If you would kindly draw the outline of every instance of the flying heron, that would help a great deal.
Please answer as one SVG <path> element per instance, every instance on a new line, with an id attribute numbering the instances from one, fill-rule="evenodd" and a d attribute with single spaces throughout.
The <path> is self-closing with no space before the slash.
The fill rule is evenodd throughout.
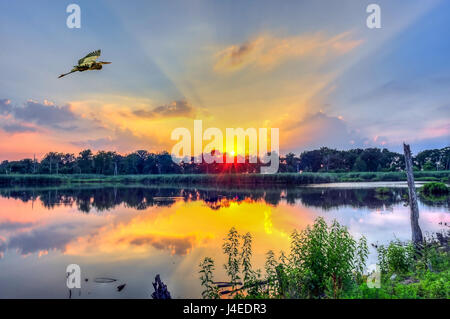
<path id="1" fill-rule="evenodd" d="M 95 61 L 100 57 L 101 53 L 101 50 L 97 50 L 88 54 L 83 58 L 78 61 L 78 65 L 74 66 L 72 70 L 70 72 L 63 74 L 62 74 L 57 78 L 60 78 L 67 75 L 77 71 L 82 72 L 83 72 L 87 70 L 98 70 L 102 69 L 102 65 L 105 64 L 111 64 L 111 62 Z"/>

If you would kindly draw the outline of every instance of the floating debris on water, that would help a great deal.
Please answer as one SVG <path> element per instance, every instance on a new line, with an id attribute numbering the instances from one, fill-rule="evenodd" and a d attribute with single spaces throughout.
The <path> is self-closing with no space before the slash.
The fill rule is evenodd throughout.
<path id="1" fill-rule="evenodd" d="M 118 279 L 103 277 L 98 277 L 100 278 L 96 278 L 95 277 L 94 282 L 99 283 L 110 283 L 118 281 L 116 280 Z"/>

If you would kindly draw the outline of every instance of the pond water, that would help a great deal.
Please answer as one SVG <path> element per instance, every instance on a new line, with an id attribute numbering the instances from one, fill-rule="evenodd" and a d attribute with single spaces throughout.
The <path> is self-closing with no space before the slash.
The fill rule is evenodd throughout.
<path id="1" fill-rule="evenodd" d="M 263 269 L 266 252 L 271 249 L 278 255 L 280 251 L 289 252 L 289 236 L 293 229 L 302 229 L 320 215 L 330 222 L 334 219 L 347 226 L 355 237 L 366 236 L 369 243 L 385 243 L 393 239 L 408 240 L 410 236 L 409 210 L 403 198 L 407 191 L 404 184 L 382 185 L 391 187 L 388 195 L 378 196 L 373 185 L 367 184 L 327 185 L 289 189 L 270 188 L 264 189 L 160 188 L 152 187 L 112 187 L 0 189 L 0 298 L 69 298 L 69 291 L 66 285 L 66 266 L 77 263 L 81 269 L 81 289 L 72 289 L 71 298 L 149 298 L 153 290 L 152 281 L 158 273 L 174 298 L 199 298 L 201 290 L 197 265 L 207 255 L 216 261 L 215 280 L 220 281 L 226 280 L 223 267 L 225 260 L 221 250 L 223 239 L 233 225 L 242 234 L 249 232 L 253 235 L 253 267 Z M 419 201 L 420 225 L 424 233 L 440 231 L 450 225 L 449 200 L 441 202 Z M 376 261 L 375 249 L 371 247 L 370 264 Z M 117 281 L 96 282 L 96 278 L 113 278 Z M 127 284 L 121 292 L 117 291 L 117 286 Z"/>

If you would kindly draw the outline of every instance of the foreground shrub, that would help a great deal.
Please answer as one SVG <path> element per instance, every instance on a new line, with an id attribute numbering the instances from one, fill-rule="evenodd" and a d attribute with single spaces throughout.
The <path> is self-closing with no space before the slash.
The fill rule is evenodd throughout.
<path id="1" fill-rule="evenodd" d="M 361 283 L 368 253 L 367 241 L 363 236 L 358 242 L 353 238 L 346 227 L 341 225 L 335 220 L 330 226 L 320 216 L 313 225 L 300 232 L 294 231 L 291 236 L 291 252 L 287 257 L 282 251 L 278 260 L 273 251 L 268 251 L 265 266 L 266 276 L 263 281 L 259 280 L 260 270 L 253 271 L 251 267 L 251 235 L 247 233 L 243 236 L 239 235 L 235 228 L 231 229 L 223 245 L 223 250 L 228 259 L 224 267 L 229 278 L 229 284 L 235 297 L 243 297 L 240 291 L 247 289 L 247 297 L 298 298 L 339 298 L 342 293 L 356 282 Z M 211 268 L 212 260 L 206 258 L 201 265 L 202 281 L 204 288 L 203 296 L 208 298 L 212 295 L 209 280 L 205 280 L 205 275 L 210 274 L 206 278 L 212 278 Z M 239 282 L 240 278 L 244 278 L 244 283 Z M 235 289 L 241 284 L 241 288 Z"/>
<path id="2" fill-rule="evenodd" d="M 412 243 L 403 243 L 397 240 L 388 244 L 377 246 L 380 286 L 376 288 L 367 286 L 364 270 L 368 254 L 367 242 L 363 236 L 358 242 L 351 236 L 347 229 L 336 221 L 329 225 L 321 218 L 317 218 L 314 224 L 299 232 L 295 230 L 291 236 L 291 252 L 287 255 L 280 251 L 279 257 L 272 251 L 267 252 L 265 267 L 266 276 L 262 279 L 259 271 L 253 271 L 251 267 L 251 234 L 242 236 L 232 227 L 222 247 L 228 259 L 225 269 L 230 280 L 227 286 L 233 290 L 224 291 L 234 298 L 347 298 L 351 299 L 432 298 L 450 299 L 450 253 L 447 246 L 448 233 L 425 238 L 420 254 L 415 251 Z M 205 298 L 217 298 L 220 294 L 218 288 L 214 287 L 212 271 L 215 263 L 208 257 L 200 264 L 204 291 L 201 295 Z M 239 282 L 240 278 L 244 278 L 244 283 Z"/>
<path id="3" fill-rule="evenodd" d="M 425 184 L 421 189 L 421 191 L 424 195 L 429 196 L 439 196 L 446 195 L 450 192 L 446 184 L 439 182 L 432 182 Z"/>
<path id="4" fill-rule="evenodd" d="M 404 244 L 399 241 L 392 241 L 387 247 L 383 245 L 378 246 L 377 250 L 380 269 L 382 273 L 386 273 L 393 274 L 391 273 L 403 274 L 411 270 L 411 268 L 414 262 L 414 248 L 412 244 Z"/>
<path id="5" fill-rule="evenodd" d="M 289 266 L 298 270 L 302 277 L 301 282 L 311 288 L 307 289 L 308 297 L 339 297 L 344 289 L 349 286 L 355 274 L 362 275 L 368 253 L 367 243 L 364 237 L 358 242 L 351 236 L 346 227 L 341 225 L 335 220 L 329 227 L 326 223 L 323 218 L 318 217 L 312 227 L 308 226 L 305 230 L 299 233 L 295 231 L 292 235 L 292 239 L 291 256 L 292 262 Z"/>

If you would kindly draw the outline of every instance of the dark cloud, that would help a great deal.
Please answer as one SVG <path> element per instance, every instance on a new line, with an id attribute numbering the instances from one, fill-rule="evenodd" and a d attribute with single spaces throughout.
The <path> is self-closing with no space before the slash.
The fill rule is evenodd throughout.
<path id="1" fill-rule="evenodd" d="M 389 111 L 394 111 L 393 103 L 398 104 L 399 99 L 402 99 L 399 105 L 402 106 L 406 101 L 408 102 L 407 107 L 410 109 L 417 106 L 423 107 L 424 104 L 430 107 L 429 97 L 431 93 L 435 97 L 439 97 L 442 93 L 445 97 L 443 101 L 448 102 L 448 88 L 450 85 L 450 77 L 446 76 L 436 76 L 438 77 L 396 79 L 387 81 L 365 92 L 356 91 L 357 95 L 350 99 L 350 102 L 358 105 L 364 103 L 364 106 L 371 102 L 390 101 L 392 102 L 390 104 L 385 102 L 382 104 L 389 108 Z M 378 103 L 377 108 L 381 107 Z"/>
<path id="2" fill-rule="evenodd" d="M 444 103 L 446 104 L 437 107 L 434 111 L 437 115 L 440 115 L 446 117 L 450 114 L 450 103 Z"/>
<path id="3" fill-rule="evenodd" d="M 6 221 L 1 223 L 0 224 L 0 230 L 12 231 L 15 230 L 26 228 L 30 227 L 34 225 L 34 223 L 28 222 L 18 222 Z"/>
<path id="4" fill-rule="evenodd" d="M 165 237 L 153 235 L 143 236 L 133 239 L 129 244 L 140 246 L 150 245 L 157 249 L 164 250 L 168 250 L 177 255 L 185 255 L 193 248 L 195 241 L 195 236 L 175 237 Z"/>
<path id="5" fill-rule="evenodd" d="M 69 123 L 77 120 L 77 116 L 73 113 L 68 105 L 64 106 L 59 106 L 52 104 L 42 104 L 32 101 L 28 101 L 24 107 L 14 107 L 13 112 L 16 119 L 22 120 L 28 122 L 33 122 L 37 124 L 54 128 L 63 128 L 61 124 Z"/>
<path id="6" fill-rule="evenodd" d="M 444 135 L 446 136 L 433 137 L 420 140 L 413 140 L 409 138 L 405 138 L 405 142 L 409 143 L 411 144 L 412 152 L 417 154 L 419 152 L 423 150 L 430 149 L 441 149 L 439 148 L 450 146 L 450 135 Z M 393 145 L 388 148 L 399 152 L 403 151 L 402 145 Z"/>
<path id="7" fill-rule="evenodd" d="M 0 102 L 0 115 L 11 115 L 12 119 L 8 119 L 8 123 L 1 126 L 4 131 L 11 133 L 36 131 L 37 129 L 26 124 L 35 124 L 55 129 L 74 130 L 78 128 L 78 126 L 72 124 L 79 119 L 71 109 L 69 105 L 61 106 L 56 105 L 47 101 L 43 104 L 33 101 L 28 101 L 22 106 L 16 106 L 11 104 L 10 100 L 2 99 Z"/>
<path id="8" fill-rule="evenodd" d="M 392 80 L 385 83 L 380 86 L 375 88 L 368 92 L 360 94 L 352 99 L 351 102 L 358 103 L 362 102 L 366 102 L 369 100 L 378 100 L 381 98 L 401 96 L 416 94 L 420 90 L 420 86 L 416 84 L 397 81 Z"/>
<path id="9" fill-rule="evenodd" d="M 6 99 L 0 99 L 0 115 L 7 115 L 11 113 L 11 111 L 12 107 L 10 103 L 11 103 L 10 100 Z"/>
<path id="10" fill-rule="evenodd" d="M 2 258 L 4 253 L 6 250 L 7 246 L 5 241 L 1 238 L 0 239 L 0 258 Z"/>
<path id="11" fill-rule="evenodd" d="M 33 132 L 37 131 L 37 129 L 33 127 L 27 126 L 23 124 L 19 123 L 14 123 L 12 124 L 7 124 L 2 126 L 2 128 L 5 132 L 12 133 Z"/>
<path id="12" fill-rule="evenodd" d="M 290 124 L 283 128 L 280 128 L 280 131 L 286 132 L 292 137 L 289 140 L 289 145 L 286 145 L 286 151 L 302 151 L 306 149 L 316 149 L 324 146 L 342 149 L 347 149 L 357 147 L 362 147 L 368 140 L 349 128 L 344 120 L 340 118 L 328 115 L 319 111 L 318 113 L 310 114 L 301 120 Z"/>
<path id="13" fill-rule="evenodd" d="M 150 147 L 158 149 L 162 148 L 164 145 L 156 138 L 152 136 L 138 136 L 134 134 L 131 130 L 127 129 L 116 129 L 111 133 L 111 137 L 103 137 L 95 139 L 91 139 L 79 141 L 75 141 L 69 142 L 73 145 L 83 148 L 90 148 L 96 150 L 114 150 L 123 153 L 134 151 L 138 149 L 145 149 Z"/>
<path id="14" fill-rule="evenodd" d="M 91 139 L 89 139 L 81 141 L 74 141 L 70 143 L 74 145 L 83 148 L 103 149 L 105 148 L 114 147 L 114 140 L 110 138 L 106 137 L 105 138 Z"/>
<path id="15" fill-rule="evenodd" d="M 64 224 L 55 225 L 36 229 L 29 232 L 20 233 L 10 238 L 7 245 L 8 249 L 14 248 L 19 250 L 21 254 L 26 255 L 26 254 L 38 252 L 44 250 L 59 250 L 64 252 L 67 244 L 78 236 L 78 232 L 74 225 Z"/>
<path id="16" fill-rule="evenodd" d="M 133 111 L 133 114 L 137 116 L 146 118 L 165 117 L 192 117 L 195 113 L 193 107 L 185 101 L 175 101 L 170 104 L 159 106 L 150 110 L 140 109 Z"/>

